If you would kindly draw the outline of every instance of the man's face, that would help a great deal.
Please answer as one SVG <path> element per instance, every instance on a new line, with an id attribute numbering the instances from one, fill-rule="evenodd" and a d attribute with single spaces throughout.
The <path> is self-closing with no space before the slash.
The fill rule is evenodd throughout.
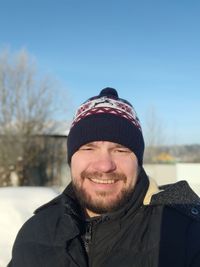
<path id="1" fill-rule="evenodd" d="M 116 210 L 125 203 L 132 193 L 137 180 L 138 172 L 138 164 L 136 156 L 130 149 L 115 143 L 104 141 L 96 141 L 82 146 L 73 154 L 71 161 L 71 171 L 72 181 L 77 197 L 89 216 L 95 216 L 104 213 Z"/>

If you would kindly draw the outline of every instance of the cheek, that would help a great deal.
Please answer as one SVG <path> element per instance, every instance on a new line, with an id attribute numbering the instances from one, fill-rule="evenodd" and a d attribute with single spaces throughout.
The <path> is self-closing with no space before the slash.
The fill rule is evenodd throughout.
<path id="1" fill-rule="evenodd" d="M 71 171 L 71 176 L 72 180 L 77 180 L 77 176 L 78 178 L 80 174 L 79 175 L 80 164 L 78 164 L 78 160 L 77 162 L 76 157 L 73 156 L 72 158 L 70 167 Z"/>
<path id="2" fill-rule="evenodd" d="M 129 165 L 127 164 L 126 163 L 123 167 L 124 173 L 126 175 L 127 179 L 127 186 L 134 186 L 137 180 L 138 172 L 138 167 L 137 163 L 133 162 L 129 162 L 131 163 Z M 127 165 L 130 167 L 128 168 L 127 169 Z"/>
<path id="3" fill-rule="evenodd" d="M 71 169 L 71 174 L 72 180 L 74 179 L 79 180 L 81 179 L 80 176 L 83 171 L 87 168 L 87 164 L 86 163 L 83 159 L 83 156 L 80 160 L 80 157 L 75 153 L 72 157 L 70 169 Z"/>
<path id="4" fill-rule="evenodd" d="M 83 153 L 82 151 L 78 151 L 72 156 L 71 161 L 71 168 L 72 172 L 81 172 L 85 170 L 87 170 L 92 167 L 94 156 L 88 153 Z"/>

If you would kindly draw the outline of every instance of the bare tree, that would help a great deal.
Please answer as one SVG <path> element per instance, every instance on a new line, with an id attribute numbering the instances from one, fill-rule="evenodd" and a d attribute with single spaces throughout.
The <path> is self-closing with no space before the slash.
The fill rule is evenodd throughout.
<path id="1" fill-rule="evenodd" d="M 159 151 L 158 150 L 159 146 L 163 146 L 165 142 L 165 138 L 163 129 L 163 125 L 159 116 L 154 107 L 152 107 L 154 106 L 150 107 L 147 113 L 144 129 L 145 140 L 146 146 L 145 157 L 145 161 L 152 162 L 153 162 L 155 157 Z"/>
<path id="2" fill-rule="evenodd" d="M 35 64 L 28 53 L 23 50 L 14 55 L 7 50 L 3 50 L 0 56 L 0 139 L 0 173 L 3 173 L 0 178 L 0 184 L 9 184 L 9 170 L 14 168 L 18 174 L 21 185 L 29 184 L 29 172 L 36 166 L 42 165 L 46 159 L 43 152 L 48 148 L 42 144 L 40 135 L 42 135 L 51 117 L 53 109 L 53 92 L 55 92 L 52 80 L 46 77 L 40 77 L 36 69 Z"/>

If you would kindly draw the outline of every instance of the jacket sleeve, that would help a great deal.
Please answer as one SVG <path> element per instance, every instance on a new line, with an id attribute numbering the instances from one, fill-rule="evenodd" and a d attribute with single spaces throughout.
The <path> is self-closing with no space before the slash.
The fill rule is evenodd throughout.
<path id="1" fill-rule="evenodd" d="M 196 221 L 193 221 L 191 224 L 190 229 L 188 233 L 188 243 L 189 245 L 187 254 L 188 262 L 188 267 L 199 267 L 200 265 L 200 222 Z"/>
<path id="2" fill-rule="evenodd" d="M 200 265 L 200 250 L 197 256 L 196 254 L 196 258 L 195 256 L 192 262 L 189 267 L 199 267 Z"/>
<path id="3" fill-rule="evenodd" d="M 26 242 L 26 240 L 23 241 L 24 234 L 23 231 L 23 227 L 20 233 L 19 233 L 13 246 L 12 254 L 12 258 L 10 262 L 8 263 L 7 267 L 29 267 L 38 266 L 37 258 L 33 256 L 35 255 L 34 248 L 33 244 L 30 242 Z"/>
<path id="4" fill-rule="evenodd" d="M 39 224 L 35 215 L 30 218 L 30 219 L 26 221 L 19 231 L 14 242 L 12 250 L 12 257 L 10 261 L 7 266 L 8 267 L 27 267 L 38 266 L 37 257 L 35 257 L 36 253 L 35 238 L 37 237 L 38 233 L 37 234 L 38 229 L 37 224 Z"/>
<path id="5" fill-rule="evenodd" d="M 56 264 L 50 263 L 50 258 L 55 258 L 57 257 L 53 254 L 60 253 L 60 244 L 57 246 L 53 246 L 54 242 L 53 241 L 57 233 L 56 228 L 60 221 L 60 217 L 58 215 L 60 211 L 57 206 L 53 206 L 42 210 L 35 215 L 33 215 L 30 219 L 26 221 L 18 233 L 12 249 L 12 259 L 7 267 L 29 267 L 56 266 Z M 48 264 L 44 264 L 45 260 Z M 63 245 L 63 251 L 65 248 Z"/>

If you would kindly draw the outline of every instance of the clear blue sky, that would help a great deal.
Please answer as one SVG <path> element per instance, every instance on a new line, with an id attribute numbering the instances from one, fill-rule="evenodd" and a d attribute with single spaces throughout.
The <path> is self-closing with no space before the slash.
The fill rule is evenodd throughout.
<path id="1" fill-rule="evenodd" d="M 100 89 L 109 86 L 117 89 L 121 97 L 129 100 L 134 106 L 143 125 L 149 108 L 154 107 L 163 127 L 168 142 L 182 144 L 200 143 L 200 0 L 194 0 L 100 0 L 0 0 L 0 48 L 8 46 L 13 50 L 24 48 L 36 58 L 39 68 L 43 71 L 51 74 L 60 81 L 70 98 L 70 102 L 66 102 L 72 112 L 66 115 L 66 120 L 70 120 L 71 115 L 75 108 L 89 97 L 98 94 Z"/>

